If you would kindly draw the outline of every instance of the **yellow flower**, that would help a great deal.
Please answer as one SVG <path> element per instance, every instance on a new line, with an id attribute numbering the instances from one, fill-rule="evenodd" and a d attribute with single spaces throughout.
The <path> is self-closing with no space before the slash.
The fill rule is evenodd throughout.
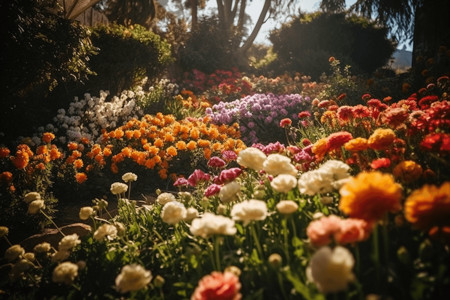
<path id="1" fill-rule="evenodd" d="M 355 138 L 351 140 L 344 145 L 344 148 L 349 151 L 356 152 L 360 151 L 365 150 L 368 148 L 368 143 L 367 139 L 359 137 L 360 138 Z"/>
<path id="2" fill-rule="evenodd" d="M 419 179 L 424 171 L 420 165 L 413 161 L 402 161 L 393 169 L 393 173 L 394 177 L 401 180 L 406 183 L 410 183 L 415 181 Z"/>
<path id="3" fill-rule="evenodd" d="M 383 150 L 388 148 L 393 142 L 396 137 L 396 136 L 393 130 L 389 129 L 377 128 L 374 132 L 369 138 L 368 143 L 370 148 L 374 149 L 375 150 Z"/>
<path id="4" fill-rule="evenodd" d="M 328 149 L 328 143 L 327 138 L 323 138 L 321 139 L 320 139 L 314 144 L 312 148 L 312 152 L 320 159 L 324 157 Z"/>
<path id="5" fill-rule="evenodd" d="M 340 190 L 341 199 L 340 200 L 339 209 L 351 217 L 365 220 L 369 222 L 376 221 L 382 218 L 388 212 L 395 212 L 401 209 L 402 187 L 397 183 L 395 183 L 393 176 L 389 174 L 384 174 L 375 170 L 375 172 L 362 172 L 344 184 Z"/>

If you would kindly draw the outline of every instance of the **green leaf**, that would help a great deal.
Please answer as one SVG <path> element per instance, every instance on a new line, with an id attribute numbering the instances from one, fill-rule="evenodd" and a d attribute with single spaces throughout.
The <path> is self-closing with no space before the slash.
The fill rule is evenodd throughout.
<path id="1" fill-rule="evenodd" d="M 301 294 L 305 299 L 310 300 L 325 300 L 325 297 L 321 294 L 312 295 L 311 291 L 310 290 L 307 286 L 307 285 L 303 283 L 297 275 L 293 274 L 290 270 L 290 269 L 286 268 L 284 271 L 286 277 L 293 285 L 295 290 Z"/>

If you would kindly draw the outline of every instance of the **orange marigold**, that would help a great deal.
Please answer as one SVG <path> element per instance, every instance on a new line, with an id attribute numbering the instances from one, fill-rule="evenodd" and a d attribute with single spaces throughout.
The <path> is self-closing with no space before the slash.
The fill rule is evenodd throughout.
<path id="1" fill-rule="evenodd" d="M 77 182 L 78 183 L 80 184 L 86 181 L 87 179 L 87 175 L 85 173 L 81 172 L 75 174 L 75 178 Z"/>
<path id="2" fill-rule="evenodd" d="M 154 146 L 155 146 L 159 148 L 161 148 L 164 144 L 163 140 L 159 138 L 157 138 L 154 140 L 154 144 L 153 142 Z"/>
<path id="3" fill-rule="evenodd" d="M 423 172 L 421 165 L 416 163 L 416 162 L 408 160 L 409 161 L 403 161 L 398 164 L 397 165 L 393 170 L 393 173 L 394 177 L 406 183 L 410 183 L 415 181 L 419 179 L 421 176 Z"/>
<path id="4" fill-rule="evenodd" d="M 5 171 L 0 174 L 0 182 L 7 182 L 7 183 L 12 181 L 13 175 L 11 172 Z"/>
<path id="5" fill-rule="evenodd" d="M 320 139 L 315 143 L 313 145 L 312 149 L 311 149 L 314 154 L 320 159 L 324 157 L 328 150 L 328 140 L 327 138 L 324 138 Z"/>
<path id="6" fill-rule="evenodd" d="M 68 148 L 70 151 L 77 150 L 78 148 L 78 144 L 74 142 L 69 142 L 68 144 Z"/>
<path id="7" fill-rule="evenodd" d="M 177 155 L 177 149 L 173 146 L 171 146 L 166 149 L 168 150 L 166 150 L 168 155 L 171 156 L 172 156 L 172 157 Z"/>
<path id="8" fill-rule="evenodd" d="M 73 164 L 76 169 L 78 169 L 82 168 L 84 164 L 82 159 L 78 159 L 74 161 Z"/>
<path id="9" fill-rule="evenodd" d="M 117 174 L 119 171 L 117 164 L 113 163 L 112 163 L 110 168 L 111 168 L 112 173 Z"/>
<path id="10" fill-rule="evenodd" d="M 184 141 L 178 141 L 175 145 L 176 148 L 181 151 L 184 150 L 186 150 L 187 149 L 186 144 Z"/>
<path id="11" fill-rule="evenodd" d="M 209 160 L 211 157 L 212 152 L 211 149 L 207 148 L 204 148 L 203 150 L 205 159 Z"/>
<path id="12" fill-rule="evenodd" d="M 29 156 L 27 152 L 20 150 L 19 149 L 16 153 L 16 156 L 11 157 L 11 160 L 14 165 L 17 169 L 23 169 L 28 165 L 29 161 Z"/>
<path id="13" fill-rule="evenodd" d="M 52 160 L 54 160 L 58 159 L 62 157 L 62 153 L 59 150 L 55 145 L 52 145 L 52 147 L 50 151 L 50 159 Z"/>
<path id="14" fill-rule="evenodd" d="M 10 150 L 8 148 L 4 147 L 0 147 L 0 158 L 4 158 L 8 156 L 9 156 L 10 152 Z"/>
<path id="15" fill-rule="evenodd" d="M 365 220 L 369 222 L 376 221 L 382 218 L 388 212 L 395 212 L 401 209 L 402 188 L 399 184 L 395 182 L 392 175 L 375 171 L 373 172 L 362 172 L 344 184 L 340 190 L 341 199 L 340 200 L 339 209 L 351 217 Z"/>
<path id="16" fill-rule="evenodd" d="M 369 147 L 375 150 L 383 150 L 388 148 L 393 142 L 396 137 L 395 133 L 392 129 L 388 129 L 378 128 L 373 133 L 370 137 L 369 136 L 368 143 Z"/>
<path id="17" fill-rule="evenodd" d="M 111 155 L 112 153 L 112 152 L 111 148 L 107 147 L 105 149 L 104 147 L 103 154 L 106 158 L 107 157 Z"/>
<path id="18" fill-rule="evenodd" d="M 36 150 L 36 153 L 39 155 L 43 154 L 47 154 L 48 153 L 48 149 L 46 145 L 41 145 L 43 146 L 39 146 Z"/>
<path id="19" fill-rule="evenodd" d="M 195 141 L 191 141 L 186 145 L 187 147 L 187 149 L 191 150 L 191 151 L 196 149 L 197 147 L 197 143 Z"/>
<path id="20" fill-rule="evenodd" d="M 42 137 L 42 141 L 47 144 L 51 142 L 55 137 L 55 135 L 54 134 L 49 132 L 44 132 L 46 133 L 43 133 Z"/>
<path id="21" fill-rule="evenodd" d="M 115 130 L 114 133 L 114 137 L 117 139 L 121 139 L 124 135 L 124 131 L 121 129 L 119 128 Z"/>
<path id="22" fill-rule="evenodd" d="M 160 169 L 158 172 L 158 173 L 160 177 L 160 178 L 164 180 L 167 179 L 168 175 L 167 174 L 167 169 Z"/>
<path id="23" fill-rule="evenodd" d="M 355 138 L 347 142 L 344 146 L 345 149 L 349 151 L 356 152 L 366 150 L 368 147 L 368 143 L 367 139 L 359 137 L 357 138 Z"/>
<path id="24" fill-rule="evenodd" d="M 405 212 L 405 218 L 416 227 L 423 230 L 430 230 L 430 232 L 435 231 L 440 228 L 450 226 L 450 183 L 448 180 L 439 187 L 432 185 L 425 185 L 421 188 L 412 192 L 406 200 L 404 212 Z"/>
<path id="25" fill-rule="evenodd" d="M 89 144 L 89 142 L 90 142 L 88 138 L 84 137 L 83 136 L 80 140 L 81 143 L 85 144 Z"/>
<path id="26" fill-rule="evenodd" d="M 199 130 L 196 128 L 192 128 L 190 132 L 190 137 L 193 139 L 198 139 L 200 134 Z"/>
<path id="27" fill-rule="evenodd" d="M 209 140 L 200 139 L 197 143 L 199 147 L 204 148 L 210 147 L 210 143 L 211 144 Z"/>

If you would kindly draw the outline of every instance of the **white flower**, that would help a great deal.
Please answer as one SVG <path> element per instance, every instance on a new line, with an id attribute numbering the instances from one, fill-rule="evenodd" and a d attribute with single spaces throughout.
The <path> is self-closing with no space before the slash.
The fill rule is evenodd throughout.
<path id="1" fill-rule="evenodd" d="M 80 239 L 79 241 L 79 237 L 75 232 L 74 234 L 65 236 L 61 239 L 58 245 L 58 250 L 61 251 L 68 251 L 75 247 L 77 245 L 81 243 Z"/>
<path id="2" fill-rule="evenodd" d="M 132 265 L 127 265 L 123 267 L 120 274 L 116 277 L 115 281 L 116 287 L 119 292 L 124 293 L 131 291 L 136 291 L 146 287 L 150 282 L 152 278 L 151 272 L 147 270 L 140 265 L 136 264 L 130 264 Z"/>
<path id="3" fill-rule="evenodd" d="M 45 207 L 44 200 L 34 200 L 29 204 L 28 211 L 29 214 L 35 214 L 39 212 L 40 210 L 41 209 Z"/>
<path id="4" fill-rule="evenodd" d="M 272 188 L 278 192 L 283 193 L 287 193 L 297 185 L 297 181 L 296 177 L 288 174 L 280 174 L 272 180 L 270 184 Z"/>
<path id="5" fill-rule="evenodd" d="M 197 209 L 193 208 L 194 207 L 189 207 L 186 212 L 186 216 L 184 220 L 188 222 L 193 220 L 193 219 L 197 218 L 199 214 Z"/>
<path id="6" fill-rule="evenodd" d="M 267 157 L 266 156 L 262 151 L 256 148 L 250 147 L 240 151 L 237 159 L 237 163 L 243 166 L 254 170 L 259 171 L 263 169 L 263 164 Z"/>
<path id="7" fill-rule="evenodd" d="M 291 214 L 297 211 L 298 209 L 298 204 L 295 202 L 291 200 L 281 200 L 276 206 L 277 210 L 282 214 L 287 215 Z"/>
<path id="8" fill-rule="evenodd" d="M 54 262 L 60 262 L 65 260 L 70 256 L 70 252 L 68 251 L 56 251 L 52 256 L 51 261 Z"/>
<path id="9" fill-rule="evenodd" d="M 240 203 L 235 204 L 232 208 L 231 213 L 231 217 L 235 220 L 243 221 L 246 226 L 250 221 L 255 220 L 264 220 L 267 216 L 267 206 L 265 202 L 260 200 L 250 199 L 252 200 L 247 200 Z"/>
<path id="10" fill-rule="evenodd" d="M 190 228 L 191 233 L 196 236 L 200 236 L 206 238 L 212 235 L 220 234 L 223 235 L 232 235 L 236 234 L 235 222 L 229 218 L 223 216 L 217 215 L 210 213 L 205 213 L 201 218 L 197 218 L 193 220 Z"/>
<path id="11" fill-rule="evenodd" d="M 237 199 L 237 193 L 240 192 L 240 185 L 237 181 L 233 181 L 229 183 L 228 183 L 221 187 L 220 191 L 219 192 L 219 196 L 220 200 L 224 203 L 228 203 L 233 201 Z"/>
<path id="12" fill-rule="evenodd" d="M 176 201 L 176 199 L 174 195 L 170 193 L 166 192 L 159 194 L 156 200 L 159 204 L 163 205 L 167 204 L 167 203 L 172 201 Z"/>
<path id="13" fill-rule="evenodd" d="M 297 169 L 292 165 L 291 160 L 287 157 L 283 155 L 279 154 L 270 154 L 264 162 L 263 166 L 263 170 L 267 172 L 267 173 L 271 175 L 276 176 L 280 174 L 289 174 L 293 176 L 297 176 Z"/>
<path id="14" fill-rule="evenodd" d="M 53 273 L 52 278 L 53 282 L 60 283 L 71 284 L 75 279 L 78 275 L 78 265 L 75 264 L 71 262 L 64 262 L 60 264 L 53 270 Z"/>
<path id="15" fill-rule="evenodd" d="M 166 203 L 162 209 L 161 213 L 161 217 L 164 222 L 170 224 L 176 224 L 185 218 L 187 213 L 186 209 L 183 204 L 180 203 L 175 201 L 171 201 L 171 202 Z"/>
<path id="16" fill-rule="evenodd" d="M 128 172 L 124 174 L 123 173 L 122 180 L 127 183 L 131 181 L 136 181 L 137 179 L 137 175 L 131 172 Z"/>
<path id="17" fill-rule="evenodd" d="M 24 197 L 24 201 L 28 204 L 35 200 L 41 200 L 41 197 L 39 193 L 37 192 L 31 192 L 27 193 Z"/>
<path id="18" fill-rule="evenodd" d="M 25 252 L 24 248 L 23 248 L 19 245 L 17 244 L 10 247 L 5 251 L 4 258 L 9 261 L 12 261 L 16 259 L 20 256 L 24 254 Z"/>
<path id="19" fill-rule="evenodd" d="M 79 218 L 82 220 L 87 220 L 92 214 L 93 216 L 94 211 L 92 207 L 86 206 L 88 207 L 82 207 L 80 210 L 79 214 Z"/>
<path id="20" fill-rule="evenodd" d="M 99 241 L 103 240 L 106 236 L 109 239 L 113 239 L 117 237 L 117 229 L 115 226 L 108 224 L 102 224 L 94 233 L 93 238 Z"/>
<path id="21" fill-rule="evenodd" d="M 350 168 L 349 166 L 341 161 L 337 160 L 329 160 L 320 166 L 320 170 L 325 173 L 330 174 L 333 176 L 333 181 L 337 181 L 342 179 L 349 178 L 350 176 L 349 172 Z"/>
<path id="22" fill-rule="evenodd" d="M 355 277 L 352 271 L 354 264 L 354 259 L 350 251 L 343 247 L 339 246 L 335 247 L 333 250 L 327 246 L 326 246 L 319 249 L 312 257 L 306 272 L 309 281 L 314 282 L 320 292 L 325 293 L 332 293 L 342 291 L 346 289 L 349 282 L 353 281 Z"/>
<path id="23" fill-rule="evenodd" d="M 37 253 L 46 253 L 51 250 L 51 245 L 47 242 L 42 242 L 44 243 L 37 244 L 33 249 L 34 252 Z"/>
<path id="24" fill-rule="evenodd" d="M 313 196 L 318 193 L 329 192 L 333 190 L 332 185 L 332 179 L 329 175 L 324 173 L 319 170 L 313 170 L 302 174 L 298 181 L 298 187 L 301 193 Z"/>
<path id="25" fill-rule="evenodd" d="M 128 189 L 128 185 L 125 184 L 120 182 L 116 182 L 112 184 L 110 189 L 113 195 L 119 195 L 125 193 Z"/>

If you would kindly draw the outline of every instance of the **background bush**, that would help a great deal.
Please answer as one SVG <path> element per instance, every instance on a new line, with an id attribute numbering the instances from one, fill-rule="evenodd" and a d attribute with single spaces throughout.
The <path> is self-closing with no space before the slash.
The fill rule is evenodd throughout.
<path id="1" fill-rule="evenodd" d="M 343 65 L 351 65 L 356 72 L 370 73 L 386 64 L 395 49 L 394 43 L 387 38 L 388 30 L 366 19 L 354 16 L 347 16 L 343 13 L 338 14 L 313 13 L 309 14 L 301 14 L 290 22 L 284 25 L 279 29 L 272 32 L 270 38 L 273 45 L 273 50 L 279 58 L 272 63 L 273 68 L 280 73 L 285 71 L 290 72 L 299 72 L 310 75 L 313 79 L 317 79 L 324 72 L 329 72 L 328 59 L 332 55 L 338 57 Z"/>

